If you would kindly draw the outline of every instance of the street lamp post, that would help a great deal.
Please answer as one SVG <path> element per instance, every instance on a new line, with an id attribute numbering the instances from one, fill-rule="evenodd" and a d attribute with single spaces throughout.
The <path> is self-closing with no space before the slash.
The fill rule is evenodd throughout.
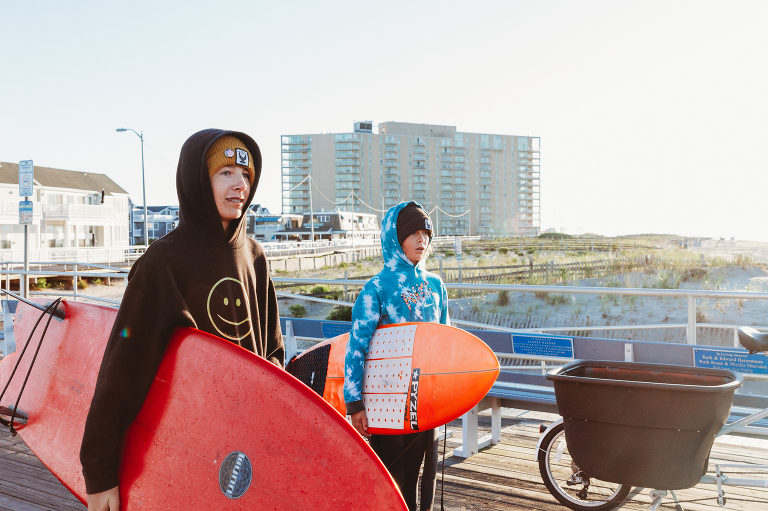
<path id="1" fill-rule="evenodd" d="M 139 133 L 132 129 L 119 128 L 115 130 L 118 132 L 133 131 L 140 138 L 141 142 L 142 171 L 142 182 L 144 217 L 144 237 L 145 251 L 148 247 L 148 226 L 146 194 L 145 183 L 144 161 L 143 150 L 143 131 Z"/>

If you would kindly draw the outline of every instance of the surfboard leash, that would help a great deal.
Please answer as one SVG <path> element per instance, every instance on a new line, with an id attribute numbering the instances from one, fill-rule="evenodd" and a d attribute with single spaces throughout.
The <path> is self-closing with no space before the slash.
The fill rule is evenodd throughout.
<path id="1" fill-rule="evenodd" d="M 446 448 L 447 432 L 448 434 L 447 427 L 446 423 L 444 427 L 443 452 L 443 456 L 441 464 L 442 465 L 441 472 L 441 511 L 444 511 L 444 500 L 445 470 Z"/>
<path id="2" fill-rule="evenodd" d="M 51 321 L 54 316 L 53 311 L 58 311 L 57 307 L 63 298 L 57 298 L 43 310 L 43 312 L 38 318 L 12 371 L 7 383 L 0 394 L 0 401 L 8 388 L 31 342 L 33 336 L 43 317 L 49 313 L 48 319 L 24 380 L 14 406 L 10 410 L 4 407 L 0 407 L 0 412 L 11 417 L 10 421 L 0 418 L 0 424 L 7 427 L 13 436 L 18 435 L 13 425 L 17 418 L 22 419 L 26 423 L 28 416 L 18 410 L 18 406 L 41 347 Z M 43 307 L 35 304 L 39 308 Z"/>
<path id="3" fill-rule="evenodd" d="M 424 433 L 424 431 L 423 431 L 419 433 L 418 433 L 411 443 L 406 447 L 403 450 L 395 459 L 386 466 L 387 470 L 391 470 L 390 469 L 405 453 Z"/>

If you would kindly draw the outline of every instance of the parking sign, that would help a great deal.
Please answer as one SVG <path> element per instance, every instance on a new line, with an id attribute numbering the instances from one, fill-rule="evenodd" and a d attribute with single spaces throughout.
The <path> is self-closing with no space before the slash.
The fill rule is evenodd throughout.
<path id="1" fill-rule="evenodd" d="M 33 161 L 31 160 L 19 161 L 19 194 L 23 197 L 29 197 L 33 195 L 33 184 L 34 174 Z"/>

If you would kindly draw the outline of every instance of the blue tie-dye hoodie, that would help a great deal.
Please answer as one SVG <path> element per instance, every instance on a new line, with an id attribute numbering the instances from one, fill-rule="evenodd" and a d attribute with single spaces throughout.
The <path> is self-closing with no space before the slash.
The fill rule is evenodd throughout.
<path id="1" fill-rule="evenodd" d="M 411 322 L 431 322 L 449 325 L 447 292 L 441 278 L 425 270 L 426 256 L 415 266 L 406 256 L 398 240 L 396 224 L 399 212 L 411 202 L 403 202 L 389 209 L 383 217 L 381 240 L 385 268 L 367 283 L 356 300 L 352 313 L 352 327 L 345 357 L 345 375 L 344 396 L 348 415 L 363 410 L 362 389 L 364 362 L 374 330 L 381 325 Z"/>

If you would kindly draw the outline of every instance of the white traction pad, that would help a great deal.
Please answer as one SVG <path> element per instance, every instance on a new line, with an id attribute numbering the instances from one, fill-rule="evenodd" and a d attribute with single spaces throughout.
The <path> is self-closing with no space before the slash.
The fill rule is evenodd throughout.
<path id="1" fill-rule="evenodd" d="M 410 385 L 413 349 L 417 325 L 409 325 L 401 327 L 392 327 L 377 330 L 372 337 L 365 363 L 363 382 L 363 400 L 370 427 L 386 429 L 403 429 Z"/>

